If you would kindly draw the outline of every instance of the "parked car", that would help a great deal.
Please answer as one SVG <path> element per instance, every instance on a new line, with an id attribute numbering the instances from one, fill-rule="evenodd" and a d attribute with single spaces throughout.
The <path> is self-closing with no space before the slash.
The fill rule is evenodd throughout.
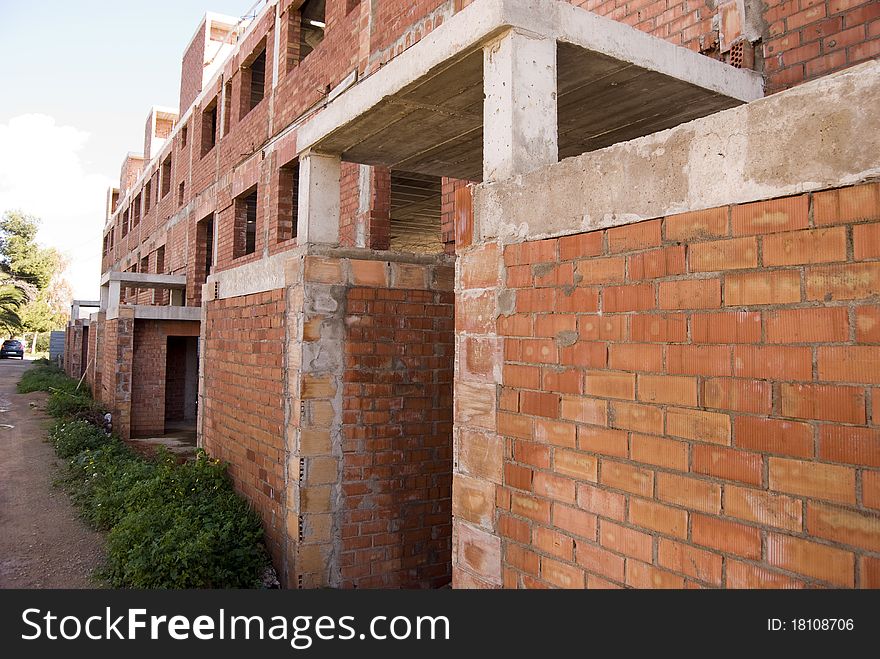
<path id="1" fill-rule="evenodd" d="M 21 341 L 12 339 L 10 340 L 5 340 L 0 348 L 0 358 L 13 357 L 17 357 L 23 360 L 24 354 L 24 347 Z"/>

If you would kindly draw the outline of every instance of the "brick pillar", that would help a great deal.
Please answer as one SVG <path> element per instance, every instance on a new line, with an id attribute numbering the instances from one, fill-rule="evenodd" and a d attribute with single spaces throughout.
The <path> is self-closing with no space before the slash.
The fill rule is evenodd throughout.
<path id="1" fill-rule="evenodd" d="M 101 401 L 112 413 L 114 430 L 124 439 L 128 439 L 130 434 L 131 398 L 134 324 L 134 309 L 124 307 L 119 309 L 119 317 L 105 321 L 103 357 L 104 361 L 101 390 Z"/>
<path id="2" fill-rule="evenodd" d="M 497 243 L 486 243 L 461 250 L 456 265 L 456 365 L 454 397 L 454 423 L 455 459 L 453 481 L 453 588 L 496 588 L 502 585 L 499 518 L 496 512 L 496 497 L 505 494 L 501 487 L 504 450 L 503 441 L 497 431 L 502 359 L 502 346 L 496 330 L 496 318 L 506 301 L 499 291 L 501 267 L 500 252 Z"/>

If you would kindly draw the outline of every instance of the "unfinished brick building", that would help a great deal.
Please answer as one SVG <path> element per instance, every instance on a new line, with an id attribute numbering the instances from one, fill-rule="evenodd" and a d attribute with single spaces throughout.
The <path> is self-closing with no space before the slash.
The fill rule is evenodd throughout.
<path id="1" fill-rule="evenodd" d="M 151 109 L 143 154 L 129 154 L 107 206 L 100 312 L 90 318 L 87 376 L 124 437 L 150 437 L 190 424 L 207 452 L 228 462 L 235 484 L 261 514 L 275 565 L 286 587 L 590 587 L 879 587 L 880 577 L 880 182 L 880 2 L 729 2 L 500 0 L 405 2 L 395 0 L 261 2 L 247 20 L 207 14 L 183 56 L 180 110 Z"/>

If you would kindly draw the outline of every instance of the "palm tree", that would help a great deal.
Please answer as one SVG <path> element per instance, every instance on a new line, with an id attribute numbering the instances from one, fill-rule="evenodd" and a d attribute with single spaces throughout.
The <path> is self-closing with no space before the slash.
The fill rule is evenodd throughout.
<path id="1" fill-rule="evenodd" d="M 11 338 L 14 334 L 22 329 L 22 320 L 19 314 L 20 308 L 28 303 L 31 297 L 30 286 L 22 282 L 14 280 L 7 275 L 0 275 L 0 326 Z"/>

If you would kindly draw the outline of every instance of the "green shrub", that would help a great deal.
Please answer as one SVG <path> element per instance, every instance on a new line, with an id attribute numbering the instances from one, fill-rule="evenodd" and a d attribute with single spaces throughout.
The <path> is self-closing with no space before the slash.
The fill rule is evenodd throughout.
<path id="1" fill-rule="evenodd" d="M 25 374 L 38 373 L 18 387 L 22 390 L 50 390 L 48 411 L 58 419 L 48 435 L 58 455 L 69 460 L 61 481 L 85 519 L 95 527 L 108 532 L 108 559 L 104 575 L 111 586 L 135 588 L 237 588 L 258 586 L 269 561 L 262 542 L 263 531 L 258 516 L 234 490 L 224 465 L 199 451 L 195 461 L 180 464 L 164 449 L 152 460 L 144 459 L 115 435 L 108 435 L 98 425 L 102 411 L 86 391 L 75 391 L 76 383 L 51 365 L 34 367 Z"/>
<path id="2" fill-rule="evenodd" d="M 37 360 L 33 366 L 24 373 L 17 386 L 18 393 L 29 393 L 35 391 L 48 391 L 59 390 L 71 392 L 75 391 L 78 381 L 67 376 L 63 370 L 52 364 L 47 360 Z"/>

